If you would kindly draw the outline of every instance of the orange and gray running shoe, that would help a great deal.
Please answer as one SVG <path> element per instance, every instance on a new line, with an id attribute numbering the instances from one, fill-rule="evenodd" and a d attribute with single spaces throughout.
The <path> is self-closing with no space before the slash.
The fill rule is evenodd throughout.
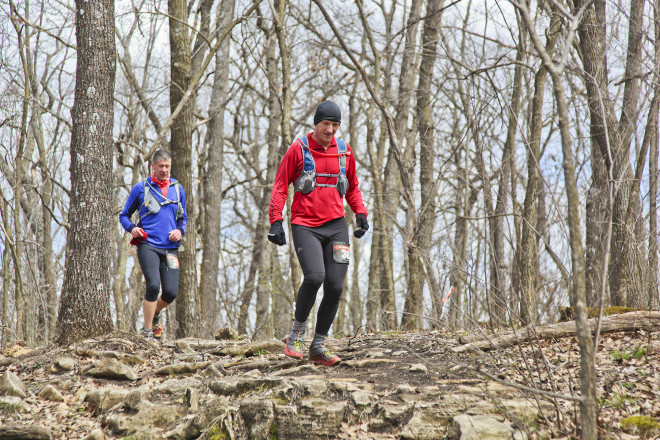
<path id="1" fill-rule="evenodd" d="M 161 324 L 155 324 L 152 329 L 154 338 L 159 340 L 162 339 L 163 335 L 163 329 Z"/>
<path id="2" fill-rule="evenodd" d="M 315 352 L 313 353 L 310 351 L 309 361 L 317 364 L 327 366 L 332 366 L 341 362 L 341 358 L 337 356 L 332 354 L 328 349 L 324 351 Z"/>
<path id="3" fill-rule="evenodd" d="M 316 333 L 311 344 L 309 352 L 309 358 L 310 362 L 317 364 L 328 366 L 332 366 L 340 362 L 341 362 L 341 358 L 333 354 L 326 348 L 325 344 L 325 340 L 327 336 L 322 334 Z"/>
<path id="4" fill-rule="evenodd" d="M 301 360 L 303 359 L 302 348 L 302 342 L 298 340 L 294 339 L 287 335 L 285 342 L 286 344 L 284 352 L 287 356 L 297 359 Z"/>

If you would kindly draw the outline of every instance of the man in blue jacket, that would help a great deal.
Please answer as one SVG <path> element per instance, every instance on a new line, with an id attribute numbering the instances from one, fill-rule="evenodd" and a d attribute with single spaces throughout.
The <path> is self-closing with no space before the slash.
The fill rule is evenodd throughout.
<path id="1" fill-rule="evenodd" d="M 134 185 L 119 216 L 122 227 L 132 235 L 131 244 L 137 245 L 138 260 L 145 278 L 146 292 L 143 304 L 144 325 L 141 331 L 142 336 L 148 339 L 161 339 L 164 331 L 159 321 L 161 311 L 175 300 L 178 292 L 179 274 L 179 265 L 177 255 L 177 250 L 185 233 L 187 221 L 185 194 L 180 184 L 170 177 L 172 162 L 171 154 L 164 150 L 156 150 L 151 161 L 152 175 L 144 181 Z M 131 221 L 131 217 L 137 210 L 138 218 L 137 225 Z M 161 287 L 162 293 L 159 298 Z"/>

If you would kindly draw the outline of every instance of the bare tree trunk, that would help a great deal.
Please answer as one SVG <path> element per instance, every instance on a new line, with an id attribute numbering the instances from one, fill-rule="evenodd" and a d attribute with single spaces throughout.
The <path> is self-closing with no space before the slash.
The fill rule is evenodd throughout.
<path id="1" fill-rule="evenodd" d="M 281 159 L 292 141 L 293 134 L 291 128 L 291 106 L 292 102 L 291 93 L 291 67 L 290 50 L 288 46 L 285 25 L 287 15 L 288 0 L 276 0 L 275 5 L 274 24 L 279 48 L 282 71 L 281 96 L 281 141 L 279 158 Z M 297 291 L 299 282 L 302 277 L 301 269 L 297 261 L 296 253 L 293 248 L 293 241 L 289 240 L 287 247 L 287 251 L 291 272 L 291 281 L 293 290 Z M 290 214 L 290 209 L 292 201 L 292 195 L 290 192 L 287 202 L 287 210 Z M 291 229 L 289 224 L 289 236 L 291 236 Z"/>
<path id="2" fill-rule="evenodd" d="M 280 101 L 281 86 L 284 76 L 280 77 L 277 53 L 275 43 L 279 42 L 275 26 L 269 29 L 261 26 L 268 39 L 266 54 L 266 69 L 270 86 L 268 99 L 269 117 L 267 170 L 265 185 L 261 196 L 260 223 L 263 227 L 254 243 L 266 251 L 261 257 L 259 268 L 259 281 L 257 287 L 257 293 L 258 303 L 266 305 L 271 297 L 272 303 L 271 313 L 261 318 L 268 319 L 269 326 L 262 333 L 265 337 L 283 337 L 291 328 L 291 306 L 295 300 L 297 285 L 291 290 L 283 287 L 287 283 L 280 283 L 280 288 L 269 288 L 275 279 L 279 280 L 281 271 L 277 257 L 276 249 L 267 241 L 265 232 L 268 224 L 268 208 L 270 200 L 271 190 L 279 164 L 283 155 L 283 146 L 287 140 L 278 138 L 278 125 L 281 125 L 284 117 Z M 291 271 L 292 283 L 297 283 L 300 278 L 300 271 L 297 261 L 289 260 L 292 265 Z"/>
<path id="3" fill-rule="evenodd" d="M 199 334 L 200 327 L 197 272 L 196 245 L 197 223 L 193 189 L 194 185 L 192 173 L 192 142 L 194 98 L 190 98 L 182 110 L 174 120 L 171 126 L 171 142 L 173 158 L 172 174 L 186 190 L 186 199 L 188 220 L 186 234 L 179 249 L 180 273 L 179 293 L 177 297 L 176 312 L 177 327 L 176 336 L 180 338 Z M 168 7 L 170 31 L 171 78 L 170 93 L 170 108 L 173 113 L 191 85 L 191 57 L 190 30 L 187 25 L 188 17 L 187 1 L 183 0 L 168 0 Z"/>
<path id="4" fill-rule="evenodd" d="M 10 334 L 9 330 L 10 326 L 9 317 L 9 299 L 11 291 L 11 284 L 10 269 L 12 244 L 9 236 L 5 234 L 3 246 L 2 258 L 3 264 L 2 271 L 3 277 L 2 308 L 2 322 L 4 326 L 0 326 L 2 333 L 2 337 L 0 341 L 0 347 L 5 348 L 10 340 Z M 0 209 L 2 216 L 2 221 L 5 230 L 9 231 L 9 215 L 6 202 L 3 194 L 0 194 Z"/>
<path id="5" fill-rule="evenodd" d="M 218 312 L 217 302 L 219 259 L 221 246 L 220 241 L 222 193 L 224 150 L 224 129 L 225 103 L 227 99 L 230 57 L 229 53 L 230 39 L 226 38 L 220 46 L 216 55 L 214 81 L 209 108 L 209 115 L 210 119 L 207 134 L 208 156 L 206 174 L 202 177 L 204 190 L 203 195 L 204 216 L 202 233 L 203 251 L 200 278 L 200 300 L 203 320 L 206 324 L 206 336 L 213 336 Z M 235 0 L 223 0 L 218 7 L 218 33 L 222 33 L 232 22 L 235 4 Z"/>
<path id="6" fill-rule="evenodd" d="M 631 2 L 630 9 L 628 49 L 624 76 L 630 80 L 625 81 L 620 120 L 616 121 L 614 101 L 608 92 L 607 59 L 605 55 L 607 46 L 606 23 L 606 2 L 576 1 L 576 8 L 587 7 L 583 21 L 578 28 L 582 60 L 584 66 L 591 121 L 590 127 L 592 140 L 599 148 L 605 164 L 615 183 L 615 199 L 613 211 L 612 257 L 609 266 L 610 297 L 612 305 L 627 305 L 629 293 L 642 291 L 636 273 L 643 264 L 639 260 L 639 253 L 635 248 L 640 241 L 638 234 L 639 228 L 626 223 L 629 208 L 634 219 L 641 219 L 641 209 L 638 199 L 632 197 L 627 182 L 634 176 L 629 161 L 629 153 L 633 129 L 637 124 L 641 55 L 642 17 L 643 1 L 635 0 Z M 606 185 L 601 183 L 596 187 L 605 189 Z"/>
<path id="7" fill-rule="evenodd" d="M 352 250 L 353 265 L 353 269 L 350 287 L 350 300 L 348 314 L 349 312 L 350 319 L 346 320 L 349 321 L 353 332 L 357 333 L 361 326 L 363 321 L 362 304 L 362 300 L 360 293 L 359 283 L 361 250 L 360 243 L 356 237 L 352 237 L 352 242 L 351 246 Z M 343 327 L 348 330 L 347 322 Z"/>
<path id="8" fill-rule="evenodd" d="M 420 171 L 421 204 L 418 219 L 418 230 L 415 234 L 413 241 L 417 249 L 414 258 L 421 260 L 417 263 L 422 270 L 430 250 L 432 241 L 433 227 L 435 223 L 437 190 L 436 181 L 434 177 L 434 166 L 436 147 L 434 140 L 434 123 L 431 103 L 433 72 L 436 60 L 439 31 L 442 19 L 441 11 L 444 5 L 444 0 L 429 0 L 426 11 L 422 40 L 422 54 L 419 72 L 419 78 L 416 96 L 417 128 L 420 140 L 420 151 L 419 155 Z M 436 327 L 442 314 L 440 292 L 436 291 L 436 286 L 431 285 L 430 290 L 432 306 L 431 317 L 431 326 Z M 424 279 L 420 276 L 420 289 L 423 289 Z M 433 273 L 429 267 L 425 273 Z"/>
<path id="9" fill-rule="evenodd" d="M 126 331 L 132 330 L 135 325 L 136 318 L 130 311 L 133 298 L 132 292 L 127 287 L 125 279 L 129 253 L 131 249 L 129 234 L 121 234 L 118 242 L 119 250 L 119 254 L 115 269 L 115 275 L 112 288 L 116 312 L 116 325 L 118 329 Z M 141 156 L 138 153 L 133 160 L 133 165 L 131 168 L 131 183 L 129 188 L 132 188 L 140 179 L 140 161 Z M 134 270 L 140 265 L 134 264 Z"/>
<path id="10" fill-rule="evenodd" d="M 26 213 L 39 212 L 31 228 L 38 237 L 41 245 L 36 248 L 38 259 L 38 279 L 33 294 L 36 298 L 38 304 L 33 304 L 28 307 L 33 313 L 26 314 L 26 322 L 30 315 L 37 322 L 40 328 L 37 332 L 44 341 L 49 341 L 54 333 L 57 305 L 56 283 L 52 251 L 51 216 L 52 181 L 48 174 L 48 167 L 42 122 L 42 115 L 47 111 L 43 104 L 44 99 L 39 80 L 36 76 L 34 61 L 38 58 L 39 46 L 33 51 L 30 45 L 30 36 L 32 32 L 29 27 L 25 26 L 26 39 L 21 38 L 23 34 L 17 28 L 25 81 L 25 97 L 30 105 L 23 109 L 32 111 L 28 125 L 30 131 L 26 133 L 28 141 L 23 156 L 17 164 L 17 170 L 21 186 L 21 196 L 17 199 L 21 204 L 25 203 L 23 209 Z M 30 158 L 33 154 L 35 143 L 38 149 L 39 159 L 38 165 L 41 171 L 41 182 L 37 183 L 32 174 L 28 172 L 23 157 Z M 31 188 L 39 197 L 24 201 L 22 196 L 24 187 Z M 29 3 L 25 2 L 25 17 L 29 20 Z M 36 322 L 25 327 L 36 329 Z M 28 342 L 33 338 L 28 333 Z M 37 203 L 40 208 L 37 212 Z"/>
<path id="11" fill-rule="evenodd" d="M 647 308 L 652 309 L 657 308 L 660 303 L 660 296 L 659 286 L 660 282 L 658 274 L 658 246 L 657 213 L 658 179 L 659 175 L 658 171 L 659 139 L 658 119 L 660 95 L 660 44 L 655 44 L 654 101 L 655 105 L 652 110 L 655 112 L 653 119 L 650 116 L 648 125 L 652 127 L 652 135 L 650 140 L 649 163 L 649 238 L 648 259 L 649 263 L 648 294 Z M 660 0 L 655 0 L 653 5 L 654 13 L 654 20 L 655 42 L 660 41 Z"/>
<path id="12" fill-rule="evenodd" d="M 30 100 L 29 76 L 27 64 L 26 44 L 22 34 L 22 28 L 18 27 L 18 21 L 13 21 L 19 42 L 19 53 L 23 65 L 24 81 L 24 91 L 20 133 L 15 161 L 15 173 L 13 185 L 14 202 L 13 219 L 14 237 L 22 237 L 21 227 L 23 223 L 20 219 L 21 205 L 24 195 L 23 184 L 24 162 L 24 153 L 28 129 L 29 100 Z M 15 287 L 15 305 L 17 318 L 16 325 L 16 334 L 19 339 L 25 339 L 26 333 L 25 316 L 31 312 L 25 310 L 26 305 L 22 274 L 23 245 L 21 240 L 15 240 L 12 250 L 12 256 L 14 261 Z M 12 10 L 17 11 L 12 0 L 10 6 Z M 24 28 L 27 34 L 28 29 Z"/>
<path id="13" fill-rule="evenodd" d="M 269 124 L 267 132 L 268 156 L 265 182 L 261 182 L 263 186 L 257 208 L 259 213 L 257 225 L 254 232 L 252 258 L 245 290 L 241 299 L 238 327 L 239 333 L 247 333 L 247 324 L 249 307 L 255 291 L 258 295 L 257 303 L 266 304 L 269 298 L 278 294 L 277 289 L 269 289 L 268 285 L 273 281 L 271 250 L 270 245 L 267 241 L 265 232 L 268 222 L 268 208 L 272 185 L 277 170 L 280 144 L 278 134 L 278 126 L 281 126 L 281 110 L 278 98 L 280 81 L 276 52 L 276 36 L 273 28 L 266 27 L 262 20 L 258 20 L 258 25 L 264 33 L 267 40 L 263 55 L 266 63 L 265 72 L 270 85 L 268 98 Z M 266 315 L 258 315 L 258 321 L 271 323 L 271 315 L 266 310 Z M 287 325 L 291 322 L 287 318 Z"/>
<path id="14" fill-rule="evenodd" d="M 598 408 L 594 351 L 594 343 L 587 316 L 585 281 L 585 260 L 579 216 L 579 198 L 574 155 L 569 125 L 568 103 L 564 91 L 563 74 L 564 64 L 557 66 L 553 61 L 551 56 L 542 45 L 533 25 L 526 2 L 517 5 L 526 25 L 535 48 L 541 57 L 553 80 L 553 90 L 557 106 L 562 145 L 564 174 L 567 197 L 567 220 L 569 235 L 573 276 L 571 294 L 571 304 L 574 308 L 577 335 L 580 352 L 580 377 L 581 399 L 580 403 L 582 438 L 590 440 L 598 439 Z M 576 16 L 569 17 L 570 26 L 565 47 L 571 49 L 577 25 L 580 21 L 581 9 Z"/>
<path id="15" fill-rule="evenodd" d="M 76 32 L 78 61 L 76 71 L 75 102 L 72 110 L 73 128 L 71 146 L 71 196 L 69 216 L 70 227 L 66 247 L 66 266 L 57 326 L 57 343 L 66 344 L 83 338 L 107 333 L 113 329 L 110 313 L 110 248 L 107 244 L 111 239 L 112 223 L 111 193 L 107 191 L 107 182 L 112 180 L 113 126 L 114 118 L 113 101 L 116 64 L 115 57 L 114 4 L 113 0 L 76 0 Z"/>
<path id="16" fill-rule="evenodd" d="M 601 280 L 603 276 L 605 255 L 606 224 L 608 220 L 608 211 L 602 207 L 608 207 L 608 197 L 607 172 L 602 154 L 596 142 L 592 140 L 591 147 L 591 162 L 592 180 L 586 198 L 586 213 L 585 217 L 586 231 L 586 250 L 586 295 L 588 307 L 598 307 L 602 301 L 608 302 L 607 296 L 601 298 L 600 294 Z"/>
<path id="17" fill-rule="evenodd" d="M 538 255 L 536 230 L 540 181 L 541 137 L 543 126 L 543 108 L 547 70 L 545 66 L 541 65 L 534 78 L 534 94 L 532 102 L 532 110 L 527 149 L 527 186 L 525 195 L 521 238 L 519 242 L 517 264 L 519 272 L 519 285 L 514 286 L 520 300 L 521 314 L 524 322 L 529 322 L 529 305 L 535 304 L 538 290 L 536 289 L 537 267 L 536 263 Z M 554 48 L 562 23 L 561 16 L 553 13 L 546 39 L 545 50 L 550 54 L 554 53 Z"/>
<path id="18" fill-rule="evenodd" d="M 402 139 L 402 144 L 408 137 L 409 130 L 408 123 L 414 96 L 414 86 L 416 69 L 415 63 L 417 51 L 417 45 L 418 31 L 423 0 L 412 0 L 406 28 L 405 44 L 403 49 L 401 69 L 399 77 L 398 99 L 396 107 L 395 128 L 398 139 Z M 419 256 L 413 242 L 413 231 L 416 225 L 409 223 L 415 219 L 407 217 L 406 231 L 411 231 L 403 237 L 407 244 L 406 253 L 408 262 L 407 279 L 407 288 L 401 324 L 404 329 L 412 330 L 421 327 L 422 305 L 423 296 L 422 291 L 423 286 Z M 393 189 L 397 184 L 396 174 L 392 173 L 392 178 L 385 177 Z M 405 147 L 405 156 L 411 156 L 414 149 L 414 143 Z M 395 206 L 389 211 L 393 214 Z"/>
<path id="19" fill-rule="evenodd" d="M 350 282 L 345 282 L 340 302 L 338 314 L 333 327 L 333 333 L 338 334 L 350 334 L 351 330 L 357 331 L 361 325 L 362 317 L 362 302 L 359 285 L 359 277 L 361 250 L 359 240 L 353 236 L 351 246 L 352 268 Z M 358 125 L 359 115 L 362 110 L 355 98 L 355 93 L 358 84 L 357 77 L 353 84 L 348 103 L 348 143 L 352 146 L 354 153 L 358 144 Z M 346 205 L 345 210 L 349 227 L 355 227 L 354 212 Z M 365 149 L 361 151 L 361 156 L 367 150 Z"/>
<path id="20" fill-rule="evenodd" d="M 391 151 L 386 148 L 387 134 L 387 122 L 385 116 L 381 115 L 380 133 L 376 136 L 374 106 L 370 105 L 367 110 L 367 147 L 374 187 L 373 230 L 369 275 L 369 290 L 367 294 L 366 314 L 368 331 L 374 331 L 380 325 L 381 330 L 396 329 L 398 324 L 394 286 L 393 249 L 394 218 L 399 197 L 396 187 L 396 162 Z M 373 93 L 387 96 L 392 92 L 393 64 L 392 47 L 388 45 L 382 55 L 377 48 L 363 8 L 362 1 L 355 0 L 360 12 L 360 16 L 374 60 L 373 76 L 374 80 Z M 385 25 L 384 33 L 387 41 L 393 41 L 392 24 L 395 9 L 392 5 L 389 11 L 383 8 Z M 386 195 L 394 197 L 386 201 Z M 385 53 L 384 66 L 381 59 Z M 381 77 L 383 82 L 381 87 Z"/>
<path id="21" fill-rule="evenodd" d="M 516 55 L 516 65 L 514 71 L 513 89 L 511 99 L 511 103 L 508 108 L 508 119 L 507 134 L 502 154 L 502 169 L 499 179 L 495 211 L 491 222 L 492 232 L 492 262 L 490 276 L 490 287 L 488 299 L 490 322 L 495 327 L 502 327 L 506 322 L 507 300 L 506 275 L 508 263 L 505 257 L 504 246 L 505 239 L 504 226 L 505 215 L 507 210 L 507 204 L 512 203 L 509 198 L 511 183 L 511 165 L 515 158 L 515 148 L 516 134 L 519 124 L 520 100 L 521 102 L 523 72 L 522 63 L 527 50 L 526 43 L 526 33 L 519 22 L 519 40 Z"/>
<path id="22" fill-rule="evenodd" d="M 658 242 L 657 215 L 658 207 L 657 203 L 658 191 L 658 179 L 659 175 L 658 168 L 658 147 L 659 141 L 658 132 L 656 128 L 651 144 L 651 150 L 649 160 L 649 174 L 650 178 L 649 203 L 649 254 L 648 258 L 649 262 L 649 281 L 648 302 L 647 307 L 650 309 L 656 309 L 660 303 L 660 298 L 658 268 Z M 660 7 L 656 6 L 656 12 Z M 656 127 L 659 122 L 656 120 Z"/>
<path id="23" fill-rule="evenodd" d="M 458 185 L 456 189 L 454 210 L 456 216 L 452 254 L 452 260 L 449 280 L 454 292 L 450 295 L 448 317 L 448 326 L 453 329 L 461 327 L 463 321 L 462 312 L 463 297 L 466 293 L 466 271 L 467 225 L 467 219 L 470 215 L 472 208 L 478 197 L 478 190 L 470 185 L 469 174 L 462 163 L 462 155 L 468 153 L 458 148 L 454 155 L 454 161 L 458 179 Z"/>

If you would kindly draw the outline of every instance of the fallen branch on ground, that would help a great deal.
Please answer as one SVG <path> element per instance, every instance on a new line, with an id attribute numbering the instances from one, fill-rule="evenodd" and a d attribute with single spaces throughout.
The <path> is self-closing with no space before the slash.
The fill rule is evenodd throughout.
<path id="1" fill-rule="evenodd" d="M 535 327 L 527 327 L 520 329 L 503 331 L 485 338 L 475 335 L 471 338 L 463 335 L 459 340 L 462 345 L 452 348 L 454 352 L 460 353 L 472 350 L 488 350 L 507 347 L 537 339 L 563 338 L 576 335 L 575 321 L 564 322 Z M 603 317 L 601 321 L 601 333 L 609 333 L 622 331 L 649 330 L 656 328 L 660 325 L 660 311 L 639 311 Z M 596 328 L 597 318 L 588 320 L 592 331 Z"/>

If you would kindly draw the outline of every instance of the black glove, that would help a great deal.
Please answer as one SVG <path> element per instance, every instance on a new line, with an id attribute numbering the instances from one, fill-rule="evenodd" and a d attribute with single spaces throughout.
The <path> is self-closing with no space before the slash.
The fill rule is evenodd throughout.
<path id="1" fill-rule="evenodd" d="M 286 244 L 286 239 L 284 230 L 282 226 L 282 220 L 278 220 L 272 223 L 268 235 L 268 240 L 277 245 L 282 246 Z"/>
<path id="2" fill-rule="evenodd" d="M 357 214 L 356 219 L 357 229 L 353 233 L 355 237 L 360 238 L 364 235 L 369 228 L 369 224 L 368 224 L 366 216 L 363 214 Z"/>

